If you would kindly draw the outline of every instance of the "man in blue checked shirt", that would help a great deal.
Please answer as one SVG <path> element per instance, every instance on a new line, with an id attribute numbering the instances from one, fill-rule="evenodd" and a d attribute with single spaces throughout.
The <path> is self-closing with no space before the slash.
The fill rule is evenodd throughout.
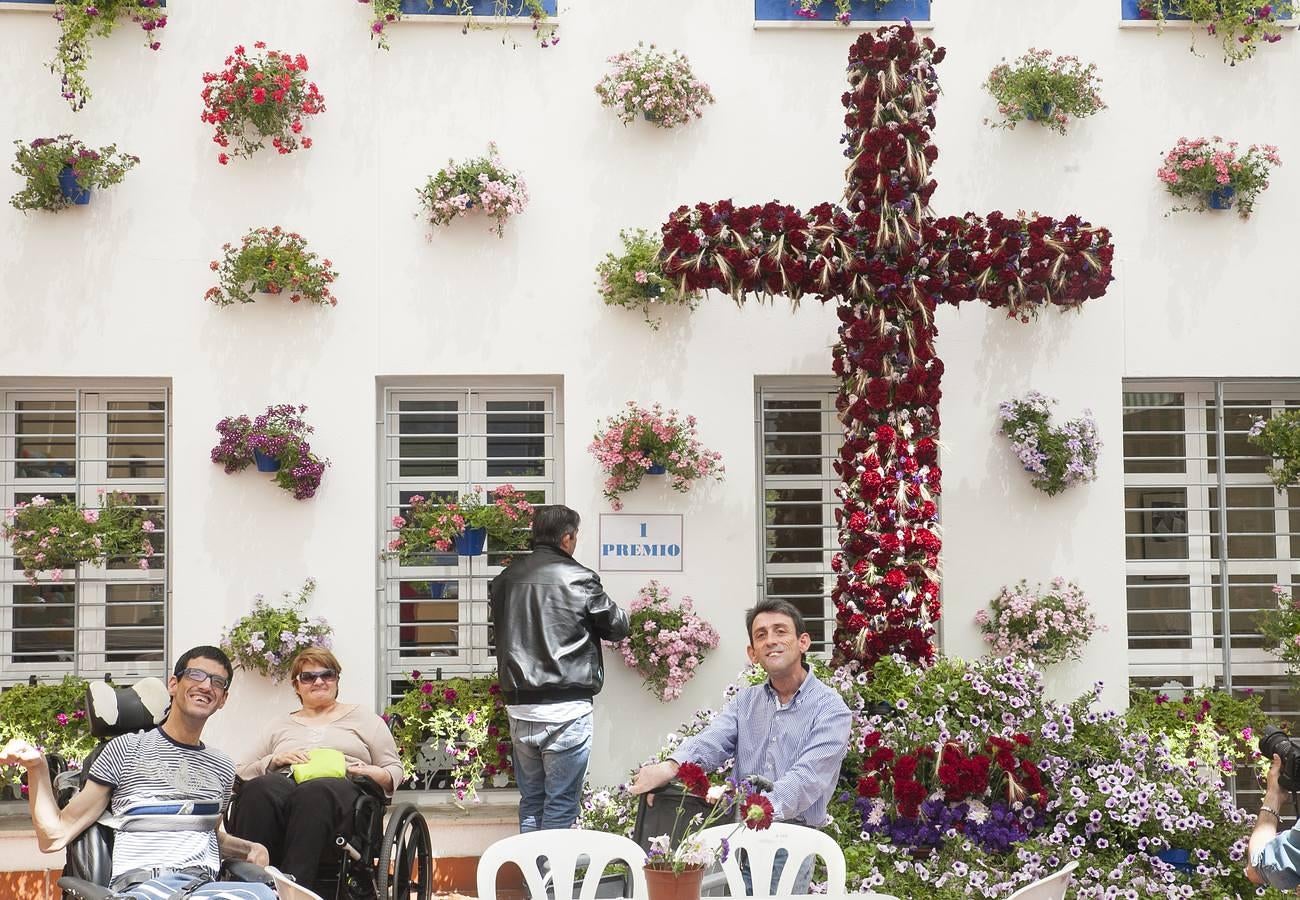
<path id="1" fill-rule="evenodd" d="M 775 820 L 819 828 L 830 820 L 826 809 L 835 789 L 849 740 L 851 715 L 841 696 L 812 673 L 803 660 L 811 642 L 801 611 L 787 601 L 768 598 L 746 612 L 749 660 L 761 666 L 769 677 L 765 683 L 743 689 L 706 729 L 685 741 L 665 762 L 643 767 L 637 773 L 629 790 L 634 794 L 648 793 L 672 781 L 681 763 L 691 761 L 710 771 L 734 757 L 734 772 L 740 779 L 761 776 L 774 784 L 765 794 L 773 806 Z M 794 886 L 795 893 L 807 893 L 813 860 L 804 860 Z M 781 851 L 773 868 L 773 891 L 785 861 Z"/>

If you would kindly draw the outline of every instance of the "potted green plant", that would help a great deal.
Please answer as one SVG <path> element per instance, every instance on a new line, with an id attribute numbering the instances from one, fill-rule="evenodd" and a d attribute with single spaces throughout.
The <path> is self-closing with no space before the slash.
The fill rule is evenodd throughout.
<path id="1" fill-rule="evenodd" d="M 983 86 L 997 102 L 1001 121 L 984 120 L 987 125 L 1014 129 L 1017 123 L 1027 119 L 1064 134 L 1071 119 L 1086 118 L 1107 107 L 1099 92 L 1100 81 L 1094 64 L 1085 65 L 1075 56 L 1052 56 L 1050 51 L 1032 48 L 1012 62 L 1003 61 L 991 70 Z"/>
<path id="2" fill-rule="evenodd" d="M 247 232 L 237 248 L 229 243 L 223 245 L 224 256 L 220 261 L 214 260 L 210 263 L 211 270 L 218 273 L 219 284 L 208 289 L 204 297 L 218 306 L 255 302 L 257 293 L 277 295 L 287 291 L 291 302 L 297 303 L 303 300 L 323 306 L 336 306 L 337 302 L 329 287 L 337 277 L 330 259 L 320 259 L 316 253 L 308 249 L 307 241 L 299 234 L 275 226 L 271 228 L 260 227 Z"/>
<path id="3" fill-rule="evenodd" d="M 1257 418 L 1248 432 L 1248 440 L 1266 452 L 1277 461 L 1269 473 L 1279 493 L 1290 486 L 1300 484 L 1300 410 L 1290 409 L 1274 413 L 1269 419 Z"/>
<path id="4" fill-rule="evenodd" d="M 619 231 L 624 250 L 621 254 L 607 253 L 605 258 L 597 267 L 597 288 L 606 305 L 640 309 L 647 325 L 653 330 L 659 329 L 660 320 L 651 316 L 651 311 L 671 307 L 682 307 L 693 311 L 701 300 L 701 292 L 683 289 L 682 285 L 664 277 L 660 259 L 662 252 L 662 242 L 645 229 Z"/>
<path id="5" fill-rule="evenodd" d="M 520 174 L 504 168 L 501 164 L 496 144 L 489 142 L 488 153 L 484 156 L 457 162 L 449 159 L 448 165 L 429 178 L 424 187 L 418 190 L 424 214 L 432 225 L 447 226 L 459 216 L 467 216 L 480 211 L 496 221 L 494 230 L 502 237 L 505 222 L 512 216 L 522 212 L 529 199 L 527 186 Z"/>
<path id="6" fill-rule="evenodd" d="M 24 211 L 35 209 L 57 212 L 73 205 L 89 204 L 92 189 L 105 189 L 121 182 L 127 172 L 141 161 L 136 156 L 118 153 L 115 144 L 92 150 L 71 135 L 63 134 L 53 138 L 38 138 L 29 142 L 15 140 L 16 154 L 11 170 L 25 179 L 25 186 L 11 197 L 10 203 L 14 208 Z"/>
<path id="7" fill-rule="evenodd" d="M 1276 0 L 1270 3 L 1259 0 L 1139 0 L 1139 14 L 1141 18 L 1154 20 L 1160 25 L 1170 18 L 1186 19 L 1203 28 L 1210 35 L 1220 40 L 1226 62 L 1233 65 L 1254 55 L 1260 43 L 1274 43 L 1281 40 L 1281 18 L 1294 11 L 1292 0 Z M 1195 53 L 1195 30 L 1191 50 Z"/>
<path id="8" fill-rule="evenodd" d="M 100 489 L 100 508 L 84 508 L 71 498 L 52 500 L 41 495 L 15 505 L 0 522 L 0 537 L 11 544 L 13 557 L 19 562 L 29 583 L 35 584 L 41 572 L 49 572 L 52 581 L 62 581 L 62 570 L 84 563 L 102 564 L 113 558 L 136 558 L 140 569 L 148 571 L 154 548 L 148 536 L 159 528 L 135 503 L 134 498 L 122 492 L 106 493 Z"/>
<path id="9" fill-rule="evenodd" d="M 77 767 L 96 746 L 86 719 L 85 700 L 88 682 L 78 677 L 66 674 L 60 682 L 19 684 L 0 693 L 0 747 L 14 739 L 26 740 L 47 754 L 56 756 L 72 767 Z M 18 788 L 24 773 L 19 767 L 0 767 L 0 786 L 11 789 Z M 26 794 L 26 785 L 21 785 L 20 792 Z"/>
<path id="10" fill-rule="evenodd" d="M 440 501 L 420 495 L 412 496 L 406 514 L 392 517 L 392 525 L 399 533 L 388 543 L 385 557 L 398 559 L 400 564 L 409 565 L 415 558 L 454 551 L 459 555 L 475 556 L 483 554 L 487 537 L 491 538 L 494 551 L 521 550 L 528 545 L 534 509 L 524 493 L 507 484 L 493 488 L 491 502 L 484 502 L 483 488 L 478 486 L 454 500 Z"/>
<path id="11" fill-rule="evenodd" d="M 159 31 L 167 25 L 166 9 L 159 0 L 55 0 L 53 16 L 61 28 L 55 58 L 50 64 L 51 71 L 60 77 L 62 95 L 76 111 L 81 109 L 91 94 L 84 75 L 91 58 L 90 41 L 91 37 L 107 37 L 123 19 L 137 22 L 145 34 L 145 43 L 152 51 L 160 48 Z"/>
<path id="12" fill-rule="evenodd" d="M 611 69 L 594 88 L 604 106 L 615 109 L 624 126 L 639 117 L 661 128 L 672 128 L 702 116 L 704 106 L 715 101 L 707 84 L 697 79 L 686 56 L 675 50 L 668 54 L 661 52 L 652 43 L 648 48 L 639 42 L 637 48 L 608 57 Z"/>
<path id="13" fill-rule="evenodd" d="M 216 426 L 221 440 L 209 453 L 213 463 L 223 465 L 226 474 L 233 474 L 254 463 L 259 471 L 276 474 L 274 480 L 280 488 L 292 492 L 295 499 L 302 500 L 312 498 L 318 489 L 325 469 L 331 461 L 315 456 L 307 439 L 315 431 L 301 415 L 307 411 L 306 405 L 281 404 L 268 406 L 266 412 L 252 419 L 245 415 L 223 418 Z"/>
<path id="14" fill-rule="evenodd" d="M 543 49 L 558 43 L 558 26 L 549 20 L 549 14 L 542 0 L 491 0 L 491 15 L 487 16 L 476 14 L 474 0 L 423 0 L 431 13 L 440 11 L 452 16 L 463 17 L 466 21 L 464 32 L 473 29 L 489 29 L 513 19 L 531 18 L 533 34 Z M 388 50 L 387 27 L 403 19 L 402 0 L 357 0 L 372 7 L 371 36 L 380 49 Z"/>
<path id="15" fill-rule="evenodd" d="M 1253 210 L 1256 198 L 1268 187 L 1270 168 L 1282 164 L 1276 147 L 1270 145 L 1253 145 L 1243 153 L 1239 152 L 1239 143 L 1216 136 L 1212 139 L 1179 137 L 1176 146 L 1166 153 L 1162 166 L 1157 171 L 1157 176 L 1170 194 L 1186 202 L 1169 212 L 1185 211 L 1228 210 L 1235 204 L 1241 220 L 1248 219 Z"/>
<path id="16" fill-rule="evenodd" d="M 472 801 L 486 780 L 508 777 L 512 770 L 509 721 L 499 684 L 494 677 L 453 678 L 444 680 L 427 679 L 418 671 L 412 671 L 408 688 L 399 700 L 386 709 L 384 716 L 391 729 L 408 781 L 425 767 L 429 749 L 444 755 L 450 761 L 452 789 L 457 803 Z"/>
<path id="17" fill-rule="evenodd" d="M 323 617 L 308 617 L 304 610 L 316 586 L 316 581 L 309 577 L 296 594 L 284 590 L 280 604 L 268 602 L 262 594 L 256 594 L 252 609 L 222 632 L 221 646 L 238 668 L 260 673 L 277 683 L 287 677 L 298 654 L 307 647 L 331 648 L 333 629 Z"/>

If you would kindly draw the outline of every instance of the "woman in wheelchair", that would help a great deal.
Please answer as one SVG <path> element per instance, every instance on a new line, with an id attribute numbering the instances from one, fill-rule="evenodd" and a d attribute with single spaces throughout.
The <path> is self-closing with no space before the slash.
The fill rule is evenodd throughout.
<path id="1" fill-rule="evenodd" d="M 323 889 L 318 876 L 322 860 L 335 852 L 336 837 L 349 831 L 354 808 L 369 780 L 388 798 L 401 782 L 403 771 L 393 738 L 382 718 L 356 705 L 338 702 L 341 667 L 334 654 L 322 648 L 306 648 L 296 657 L 290 678 L 302 708 L 270 722 L 254 757 L 241 766 L 237 775 L 245 782 L 238 787 L 229 827 L 231 834 L 267 846 L 272 864 L 314 890 Z"/>

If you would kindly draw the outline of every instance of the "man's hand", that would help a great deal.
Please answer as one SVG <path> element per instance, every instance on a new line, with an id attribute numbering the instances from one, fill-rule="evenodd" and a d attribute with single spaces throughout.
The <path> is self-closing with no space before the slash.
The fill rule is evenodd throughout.
<path id="1" fill-rule="evenodd" d="M 297 764 L 306 764 L 309 760 L 309 754 L 305 751 L 299 750 L 274 754 L 270 762 L 269 769 L 281 769 Z"/>
<path id="2" fill-rule="evenodd" d="M 259 843 L 250 841 L 246 857 L 247 861 L 256 865 L 264 867 L 270 865 L 269 852 L 265 846 Z"/>
<path id="3" fill-rule="evenodd" d="M 16 738 L 9 741 L 0 751 L 0 766 L 19 766 L 28 772 L 46 765 L 45 757 L 38 749 L 26 740 Z"/>
<path id="4" fill-rule="evenodd" d="M 661 763 L 644 766 L 637 772 L 628 790 L 634 795 L 647 794 L 646 801 L 648 806 L 653 806 L 653 796 L 651 792 L 667 784 L 676 776 L 679 766 L 677 762 L 670 760 Z"/>
<path id="5" fill-rule="evenodd" d="M 1282 762 L 1280 756 L 1275 754 L 1272 758 L 1272 763 L 1266 779 L 1266 788 L 1263 803 L 1274 809 L 1279 809 L 1286 799 L 1286 794 L 1279 784 Z"/>

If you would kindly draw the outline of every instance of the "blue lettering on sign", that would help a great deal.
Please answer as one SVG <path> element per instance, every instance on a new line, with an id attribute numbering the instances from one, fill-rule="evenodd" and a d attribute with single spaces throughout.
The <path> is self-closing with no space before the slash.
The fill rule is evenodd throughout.
<path id="1" fill-rule="evenodd" d="M 619 557 L 659 557 L 663 556 L 678 557 L 682 551 L 680 544 L 621 544 L 602 544 L 601 556 L 607 556 L 612 554 Z"/>

